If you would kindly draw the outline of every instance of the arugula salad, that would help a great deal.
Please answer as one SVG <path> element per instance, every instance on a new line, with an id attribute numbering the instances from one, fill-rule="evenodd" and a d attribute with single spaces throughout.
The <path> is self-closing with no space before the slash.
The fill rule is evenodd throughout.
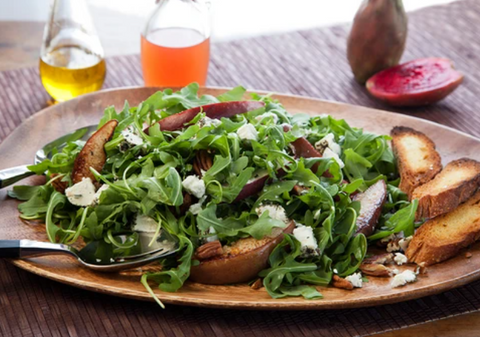
<path id="1" fill-rule="evenodd" d="M 410 203 L 406 195 L 398 189 L 399 178 L 394 157 L 389 145 L 390 136 L 373 134 L 350 126 L 345 120 L 338 120 L 328 115 L 289 114 L 280 102 L 268 95 L 250 94 L 248 100 L 264 103 L 259 108 L 225 117 L 210 118 L 201 107 L 192 120 L 183 121 L 180 130 L 163 130 L 158 122 L 188 109 L 215 103 L 241 101 L 247 96 L 244 88 L 239 86 L 218 96 L 198 95 L 199 86 L 193 83 L 177 92 L 167 89 L 154 94 L 135 108 L 126 103 L 120 112 L 108 106 L 99 122 L 99 129 L 111 120 L 118 122 L 111 138 L 104 146 L 106 160 L 101 170 L 89 169 L 94 177 L 74 184 L 72 178 L 74 163 L 85 142 L 76 141 L 53 153 L 51 158 L 28 168 L 33 172 L 46 175 L 46 183 L 41 186 L 15 186 L 8 195 L 23 201 L 18 208 L 23 219 L 44 221 L 48 237 L 52 242 L 72 244 L 81 239 L 85 242 L 98 241 L 97 258 L 103 260 L 128 254 L 137 245 L 138 231 L 151 231 L 156 235 L 163 230 L 178 238 L 179 246 L 177 253 L 161 260 L 162 271 L 143 274 L 141 281 L 153 296 L 152 286 L 171 292 L 178 291 L 189 278 L 191 268 L 200 264 L 195 251 L 204 244 L 218 241 L 224 251 L 243 238 L 261 240 L 294 221 L 292 233 L 283 233 L 279 242 L 269 255 L 266 268 L 258 274 L 268 294 L 274 298 L 301 296 L 307 299 L 317 299 L 322 297 L 317 286 L 329 286 L 334 274 L 343 277 L 354 275 L 365 258 L 369 244 L 395 233 L 413 234 L 416 203 Z M 388 194 L 375 230 L 368 238 L 355 230 L 361 203 L 352 199 L 355 194 L 364 191 L 379 180 L 386 181 Z M 304 138 L 321 156 L 300 156 L 294 145 L 295 141 Z M 126 241 L 120 242 L 114 237 L 119 233 L 128 233 Z M 67 187 L 64 191 L 57 188 L 60 183 Z"/>

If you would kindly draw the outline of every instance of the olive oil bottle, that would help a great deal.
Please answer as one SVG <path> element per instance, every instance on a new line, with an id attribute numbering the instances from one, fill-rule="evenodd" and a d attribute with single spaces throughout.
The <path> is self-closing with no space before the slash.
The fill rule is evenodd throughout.
<path id="1" fill-rule="evenodd" d="M 45 27 L 40 59 L 40 76 L 44 87 L 54 100 L 61 102 L 83 94 L 95 91 L 102 87 L 106 72 L 106 65 L 104 60 L 103 49 L 97 36 L 85 0 L 53 0 L 49 21 Z"/>

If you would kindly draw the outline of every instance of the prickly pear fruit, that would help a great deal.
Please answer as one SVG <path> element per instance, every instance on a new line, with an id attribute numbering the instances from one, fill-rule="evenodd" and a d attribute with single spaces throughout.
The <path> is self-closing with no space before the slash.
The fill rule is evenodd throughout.
<path id="1" fill-rule="evenodd" d="M 402 0 L 364 0 L 355 16 L 353 25 L 349 36 L 347 46 L 347 57 L 356 80 L 362 84 L 369 78 L 376 73 L 382 70 L 398 64 L 404 50 L 407 34 L 407 17 L 403 5 Z"/>
<path id="2" fill-rule="evenodd" d="M 371 95 L 393 106 L 422 106 L 436 102 L 444 98 L 458 87 L 463 82 L 463 75 L 453 68 L 453 64 L 451 60 L 443 58 L 425 58 L 412 61 L 383 70 L 370 78 L 366 84 L 367 89 Z"/>

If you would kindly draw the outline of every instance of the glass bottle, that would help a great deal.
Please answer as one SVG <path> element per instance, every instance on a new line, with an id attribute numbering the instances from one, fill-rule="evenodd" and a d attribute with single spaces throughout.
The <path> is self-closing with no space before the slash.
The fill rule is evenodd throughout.
<path id="1" fill-rule="evenodd" d="M 52 0 L 49 19 L 45 27 L 40 59 L 40 75 L 43 85 L 48 93 L 57 101 L 64 101 L 86 93 L 92 92 L 101 88 L 105 79 L 106 69 L 103 50 L 96 32 L 85 0 Z"/>
<path id="2" fill-rule="evenodd" d="M 157 6 L 149 18 L 141 37 L 141 59 L 145 86 L 185 86 L 192 82 L 196 82 L 203 86 L 205 85 L 207 76 L 210 51 L 210 2 L 205 0 L 157 0 Z"/>

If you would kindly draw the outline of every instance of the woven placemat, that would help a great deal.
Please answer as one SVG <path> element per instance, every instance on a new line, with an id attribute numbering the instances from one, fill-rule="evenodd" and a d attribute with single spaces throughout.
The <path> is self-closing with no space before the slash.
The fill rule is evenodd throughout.
<path id="1" fill-rule="evenodd" d="M 463 287 L 423 299 L 372 308 L 307 312 L 234 311 L 171 306 L 161 311 L 156 305 L 87 292 L 37 277 L 0 260 L 0 336 L 156 336 L 161 335 L 196 336 L 213 335 L 238 336 L 352 336 L 372 334 L 479 310 L 480 306 L 480 281 Z M 345 56 L 345 49 L 348 27 L 332 27 L 217 44 L 213 45 L 208 85 L 233 86 L 240 84 L 251 89 L 297 94 L 385 109 L 393 110 L 369 98 L 364 89 L 353 81 Z M 456 92 L 441 103 L 424 108 L 397 111 L 445 124 L 476 136 L 480 136 L 480 87 L 478 83 L 480 76 L 480 29 L 477 24 L 480 19 L 480 1 L 466 0 L 447 5 L 429 8 L 411 14 L 407 50 L 403 60 L 431 56 L 450 57 L 466 75 L 465 82 Z M 4 139 L 24 119 L 44 107 L 49 98 L 42 87 L 36 69 L 28 68 L 0 73 L 0 140 Z M 138 56 L 123 56 L 109 59 L 105 88 L 143 85 Z"/>

